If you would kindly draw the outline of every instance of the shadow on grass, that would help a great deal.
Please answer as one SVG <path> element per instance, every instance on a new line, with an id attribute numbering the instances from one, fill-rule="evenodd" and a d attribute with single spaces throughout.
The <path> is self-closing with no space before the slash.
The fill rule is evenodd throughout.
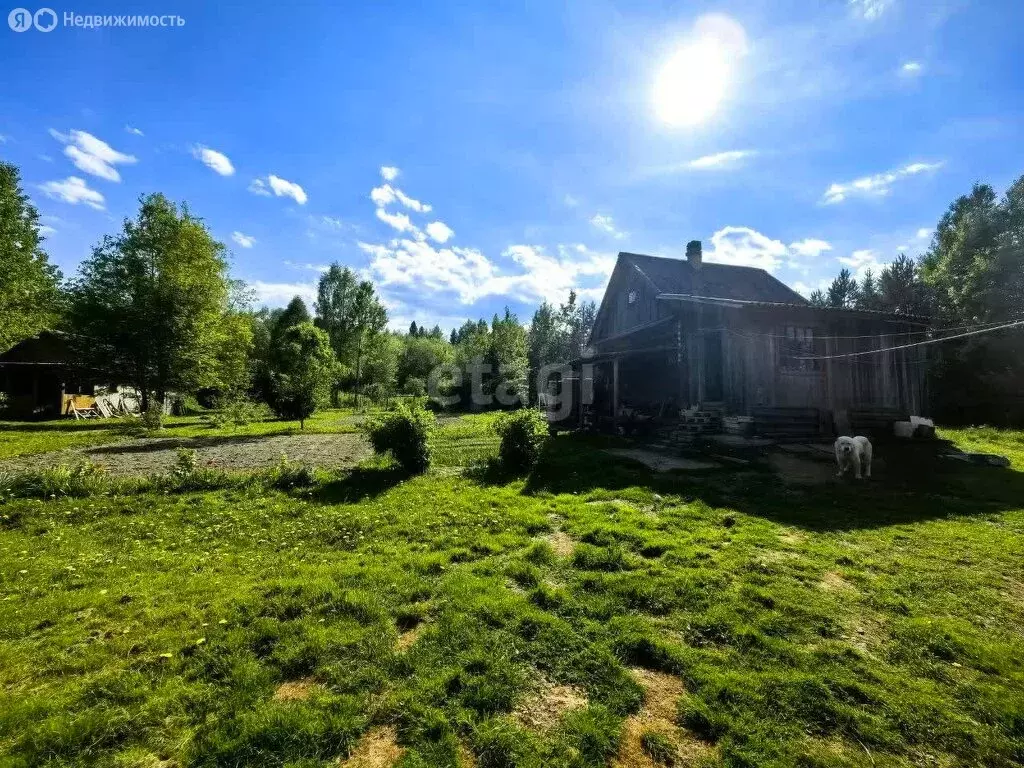
<path id="1" fill-rule="evenodd" d="M 701 472 L 652 472 L 641 464 L 605 453 L 601 448 L 624 445 L 612 438 L 563 433 L 548 443 L 523 492 L 529 494 L 548 492 L 585 494 L 597 489 L 612 490 L 639 486 L 664 495 L 677 495 L 689 501 L 701 501 L 713 507 L 723 507 L 782 523 L 820 531 L 879 527 L 947 517 L 992 514 L 1024 507 L 1024 473 L 989 467 L 967 465 L 938 457 L 933 450 L 887 450 L 879 456 L 879 469 L 870 480 L 835 479 L 825 484 L 796 486 L 784 484 L 778 475 L 758 465 Z"/>
<path id="2" fill-rule="evenodd" d="M 410 477 L 406 471 L 396 466 L 385 467 L 357 467 L 340 479 L 326 483 L 318 487 L 308 496 L 307 500 L 324 504 L 346 504 L 357 503 L 368 498 L 374 498 L 391 489 Z"/>

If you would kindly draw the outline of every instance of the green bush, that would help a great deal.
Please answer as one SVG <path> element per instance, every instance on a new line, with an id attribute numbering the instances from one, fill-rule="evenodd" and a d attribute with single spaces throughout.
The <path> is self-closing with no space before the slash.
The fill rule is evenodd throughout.
<path id="1" fill-rule="evenodd" d="M 494 429 L 501 439 L 499 454 L 501 462 L 508 470 L 529 470 L 537 463 L 543 443 L 548 439 L 547 422 L 539 411 L 527 408 L 500 415 L 494 424 Z"/>
<path id="2" fill-rule="evenodd" d="M 435 419 L 432 413 L 418 407 L 410 408 L 402 404 L 393 412 L 387 413 L 368 421 L 366 428 L 373 450 L 379 454 L 390 453 L 398 464 L 406 471 L 412 473 L 420 473 L 428 468 L 431 458 L 431 440 L 435 424 Z"/>
<path id="3" fill-rule="evenodd" d="M 0 414 L 1 416 L 8 406 L 9 401 L 8 397 L 6 393 L 0 392 Z"/>
<path id="4" fill-rule="evenodd" d="M 252 401 L 244 398 L 232 398 L 224 401 L 218 410 L 213 412 L 204 414 L 202 419 L 212 428 L 239 427 L 247 426 L 252 423 L 266 421 L 271 417 L 272 413 L 266 404 Z"/>
<path id="5" fill-rule="evenodd" d="M 141 415 L 140 423 L 145 431 L 160 431 L 163 427 L 163 415 L 162 405 L 151 405 L 150 408 Z"/>

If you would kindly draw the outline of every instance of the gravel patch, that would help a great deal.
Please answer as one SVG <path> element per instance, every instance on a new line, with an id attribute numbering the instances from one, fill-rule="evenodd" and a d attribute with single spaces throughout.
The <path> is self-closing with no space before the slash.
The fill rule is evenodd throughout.
<path id="1" fill-rule="evenodd" d="M 190 438 L 141 438 L 119 443 L 20 457 L 0 462 L 0 468 L 14 471 L 45 468 L 63 464 L 72 465 L 85 461 L 101 466 L 112 475 L 145 475 L 168 472 L 174 467 L 179 447 L 197 450 L 200 467 L 232 471 L 259 469 L 276 465 L 284 454 L 292 462 L 327 468 L 346 468 L 354 466 L 372 453 L 362 434 L 300 434 L 295 435 L 202 437 Z"/>

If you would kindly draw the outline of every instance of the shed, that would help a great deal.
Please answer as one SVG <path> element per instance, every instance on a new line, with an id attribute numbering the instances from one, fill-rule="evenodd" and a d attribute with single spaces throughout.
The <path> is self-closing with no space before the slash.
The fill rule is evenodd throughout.
<path id="1" fill-rule="evenodd" d="M 92 407 L 98 385 L 105 384 L 100 373 L 83 365 L 76 350 L 77 337 L 58 331 L 46 330 L 17 344 L 0 355 L 0 391 L 8 395 L 8 414 L 19 417 L 50 418 L 69 413 L 72 402 L 78 407 Z"/>

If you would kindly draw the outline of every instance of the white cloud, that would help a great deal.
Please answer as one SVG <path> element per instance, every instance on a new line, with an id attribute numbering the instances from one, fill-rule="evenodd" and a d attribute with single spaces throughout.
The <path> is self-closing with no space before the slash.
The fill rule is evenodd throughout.
<path id="1" fill-rule="evenodd" d="M 930 228 L 919 228 L 916 233 L 916 237 L 919 239 L 927 239 L 931 237 L 933 230 Z"/>
<path id="2" fill-rule="evenodd" d="M 400 232 L 410 232 L 417 233 L 420 231 L 412 223 L 408 215 L 404 213 L 399 213 L 393 214 L 386 211 L 382 208 L 376 208 L 376 214 L 377 218 Z"/>
<path id="3" fill-rule="evenodd" d="M 817 257 L 826 251 L 832 250 L 831 244 L 824 240 L 812 238 L 808 238 L 803 240 L 794 242 L 789 245 L 790 250 L 797 256 L 812 258 L 812 259 Z"/>
<path id="4" fill-rule="evenodd" d="M 869 176 L 859 178 L 849 182 L 839 183 L 833 183 L 825 192 L 822 200 L 822 204 L 834 204 L 842 202 L 851 196 L 880 197 L 888 195 L 891 191 L 892 185 L 896 182 L 921 173 L 933 171 L 942 167 L 943 162 L 929 163 L 918 162 L 909 164 L 897 169 Z"/>
<path id="5" fill-rule="evenodd" d="M 359 247 L 371 257 L 370 269 L 380 285 L 412 288 L 419 292 L 438 292 L 454 294 L 462 304 L 471 304 L 487 296 L 509 296 L 525 301 L 547 300 L 563 302 L 569 290 L 576 289 L 581 297 L 590 298 L 599 296 L 615 262 L 614 255 L 560 248 L 559 257 L 548 255 L 541 246 L 513 245 L 504 250 L 503 257 L 520 268 L 517 272 L 507 274 L 476 248 L 436 248 L 427 241 L 407 239 L 392 240 L 389 244 L 358 243 Z M 581 279 L 600 284 L 591 286 L 580 286 Z"/>
<path id="6" fill-rule="evenodd" d="M 907 61 L 901 66 L 900 71 L 901 76 L 911 78 L 920 75 L 923 71 L 923 67 L 921 63 L 917 61 Z"/>
<path id="7" fill-rule="evenodd" d="M 848 4 L 853 12 L 865 20 L 872 21 L 880 18 L 893 3 L 893 0 L 848 0 Z"/>
<path id="8" fill-rule="evenodd" d="M 37 230 L 37 231 L 40 236 L 47 237 L 56 233 L 57 231 L 54 227 L 47 225 L 40 225 Z"/>
<path id="9" fill-rule="evenodd" d="M 752 150 L 730 150 L 704 156 L 698 158 L 687 163 L 686 167 L 693 170 L 702 170 L 732 168 L 737 166 L 741 160 L 752 156 L 757 153 Z"/>
<path id="10" fill-rule="evenodd" d="M 280 197 L 284 196 L 293 198 L 298 204 L 303 205 L 307 202 L 308 198 L 307 194 L 299 184 L 285 180 L 271 173 L 266 179 L 258 178 L 252 180 L 248 187 L 249 192 L 266 197 L 272 195 Z"/>
<path id="11" fill-rule="evenodd" d="M 125 125 L 125 131 L 133 135 L 140 136 L 144 136 L 144 132 L 139 129 L 130 125 Z"/>
<path id="12" fill-rule="evenodd" d="M 849 257 L 838 257 L 837 261 L 851 269 L 858 280 L 863 278 L 867 270 L 872 270 L 875 277 L 877 278 L 881 270 L 885 267 L 885 263 L 880 261 L 876 252 L 870 249 L 861 249 L 854 251 Z"/>
<path id="13" fill-rule="evenodd" d="M 293 198 L 298 204 L 303 205 L 307 202 L 308 196 L 302 187 L 298 183 L 291 182 L 271 174 L 267 177 L 270 187 L 276 196 L 285 196 Z"/>
<path id="14" fill-rule="evenodd" d="M 396 201 L 413 211 L 425 213 L 432 211 L 432 206 L 410 197 L 401 190 L 393 187 L 389 184 L 385 184 L 371 190 L 370 197 L 375 204 L 381 207 L 388 205 Z"/>
<path id="15" fill-rule="evenodd" d="M 811 292 L 812 294 L 815 289 L 825 291 L 829 286 L 831 281 L 827 278 L 822 278 L 814 288 L 801 281 L 795 282 L 792 287 L 795 290 L 806 298 L 810 298 Z"/>
<path id="16" fill-rule="evenodd" d="M 774 271 L 781 265 L 784 258 L 790 257 L 790 252 L 786 245 L 780 241 L 772 239 L 749 227 L 727 226 L 715 232 L 711 237 L 712 249 L 705 255 L 706 261 L 739 266 L 748 266 L 761 268 L 770 272 Z"/>
<path id="17" fill-rule="evenodd" d="M 377 218 L 399 232 L 399 236 L 386 242 L 358 242 L 359 248 L 370 257 L 370 265 L 366 272 L 379 286 L 411 290 L 418 297 L 438 293 L 454 297 L 463 304 L 471 304 L 486 296 L 506 296 L 525 301 L 549 300 L 564 301 L 570 289 L 576 289 L 581 297 L 598 298 L 615 262 L 615 255 L 592 252 L 583 245 L 559 246 L 557 256 L 546 253 L 540 245 L 512 245 L 505 249 L 499 262 L 490 259 L 476 248 L 444 245 L 455 235 L 452 228 L 440 220 L 428 223 L 421 231 L 405 212 L 390 212 L 383 206 L 396 202 L 411 207 L 400 191 L 386 184 L 370 192 Z M 421 210 L 429 210 L 429 206 L 421 205 Z"/>
<path id="18" fill-rule="evenodd" d="M 104 210 L 104 196 L 99 192 L 88 187 L 83 178 L 71 176 L 63 181 L 51 181 L 41 184 L 40 188 L 49 198 L 72 204 L 82 203 L 98 210 Z"/>
<path id="19" fill-rule="evenodd" d="M 314 271 L 319 273 L 323 273 L 329 270 L 329 265 L 324 264 L 302 263 L 297 263 L 286 260 L 283 263 L 287 266 L 294 269 L 303 270 Z"/>
<path id="20" fill-rule="evenodd" d="M 570 194 L 565 194 L 563 201 L 566 206 L 571 207 L 577 207 L 579 204 L 579 200 Z"/>
<path id="21" fill-rule="evenodd" d="M 243 233 L 239 231 L 234 231 L 232 234 L 232 240 L 242 248 L 252 248 L 257 241 L 255 237 Z"/>
<path id="22" fill-rule="evenodd" d="M 225 154 L 202 145 L 195 145 L 192 149 L 193 157 L 198 159 L 215 172 L 223 176 L 230 176 L 234 174 L 235 170 L 230 160 Z"/>
<path id="23" fill-rule="evenodd" d="M 428 224 L 425 229 L 427 234 L 434 240 L 439 243 L 445 243 L 448 239 L 454 235 L 454 231 L 441 221 L 435 221 Z"/>
<path id="24" fill-rule="evenodd" d="M 247 287 L 253 291 L 258 304 L 266 306 L 284 306 L 296 296 L 302 298 L 310 309 L 317 297 L 316 283 L 277 283 L 255 280 L 247 282 Z"/>
<path id="25" fill-rule="evenodd" d="M 603 231 L 617 239 L 622 239 L 626 237 L 628 233 L 618 230 L 614 225 L 613 217 L 600 214 L 596 214 L 590 219 L 590 223 L 598 229 Z"/>
<path id="26" fill-rule="evenodd" d="M 109 181 L 119 182 L 122 178 L 114 166 L 118 164 L 133 164 L 138 161 L 134 156 L 115 151 L 109 144 L 86 132 L 73 130 L 67 134 L 63 134 L 51 128 L 49 132 L 51 136 L 66 145 L 64 153 L 78 169 Z"/>
<path id="27" fill-rule="evenodd" d="M 0 134 L 0 144 L 4 144 L 8 142 L 9 138 L 9 137 L 3 134 Z"/>
<path id="28" fill-rule="evenodd" d="M 263 179 L 257 178 L 252 180 L 248 187 L 248 191 L 261 196 L 271 196 L 271 193 Z"/>
<path id="29" fill-rule="evenodd" d="M 397 178 L 400 172 L 399 168 L 392 166 L 381 166 L 380 171 L 381 175 L 385 181 L 392 181 Z"/>

